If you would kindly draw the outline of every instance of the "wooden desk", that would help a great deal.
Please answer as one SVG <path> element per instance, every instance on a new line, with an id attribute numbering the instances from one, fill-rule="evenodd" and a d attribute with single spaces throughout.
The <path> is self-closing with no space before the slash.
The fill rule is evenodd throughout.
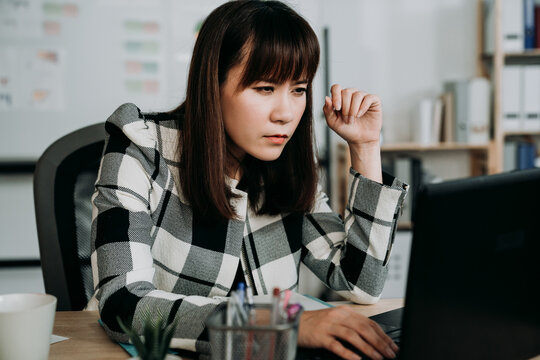
<path id="1" fill-rule="evenodd" d="M 94 359 L 109 359 L 113 360 L 118 359 L 126 360 L 130 357 L 128 353 L 115 342 L 111 341 L 106 334 L 104 330 L 98 322 L 99 314 L 97 311 L 62 311 L 56 313 L 53 331 L 53 334 L 66 337 L 70 339 L 56 343 L 50 345 L 49 360 L 64 359 L 75 359 L 79 360 Z"/>
<path id="2" fill-rule="evenodd" d="M 69 311 L 65 312 L 57 312 L 54 325 L 53 334 L 70 338 L 67 340 L 57 343 L 51 345 L 49 359 L 52 360 L 75 359 L 79 360 L 94 359 L 109 359 L 113 360 L 118 359 L 127 360 L 130 356 L 117 343 L 110 340 L 101 326 L 98 322 L 99 314 L 95 311 Z M 356 311 L 366 316 L 370 316 L 398 308 L 403 306 L 403 299 L 384 299 L 373 305 L 352 305 Z M 343 302 L 332 302 L 333 305 L 346 304 Z"/>

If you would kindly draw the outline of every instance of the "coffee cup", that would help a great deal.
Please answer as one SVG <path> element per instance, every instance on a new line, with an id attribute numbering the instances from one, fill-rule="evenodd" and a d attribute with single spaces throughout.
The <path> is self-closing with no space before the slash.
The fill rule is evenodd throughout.
<path id="1" fill-rule="evenodd" d="M 27 293 L 20 293 L 16 294 L 8 294 L 0 295 L 0 360 L 26 359 L 27 360 L 46 360 L 48 357 L 57 301 L 56 297 L 47 294 Z"/>

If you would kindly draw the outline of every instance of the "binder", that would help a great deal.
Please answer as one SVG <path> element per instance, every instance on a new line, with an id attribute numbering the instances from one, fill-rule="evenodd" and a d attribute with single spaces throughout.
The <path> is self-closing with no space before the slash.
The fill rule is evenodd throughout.
<path id="1" fill-rule="evenodd" d="M 526 65 L 523 70 L 523 86 L 522 90 L 523 98 L 523 130 L 528 131 L 540 131 L 540 65 Z"/>
<path id="2" fill-rule="evenodd" d="M 534 9 L 535 37 L 535 48 L 540 48 L 540 5 L 536 5 Z"/>
<path id="3" fill-rule="evenodd" d="M 452 93 L 453 103 L 453 113 L 454 135 L 453 137 L 456 142 L 463 143 L 468 143 L 468 137 L 468 92 L 469 80 L 461 80 L 459 81 L 454 81 L 445 83 L 445 91 Z"/>
<path id="4" fill-rule="evenodd" d="M 416 196 L 423 182 L 422 162 L 419 158 L 411 157 L 399 157 L 394 159 L 393 167 L 395 172 L 394 174 L 396 177 L 409 184 L 410 188 L 409 195 L 405 200 L 402 209 L 402 213 L 397 223 L 406 223 L 411 222 L 413 213 L 415 206 Z"/>
<path id="5" fill-rule="evenodd" d="M 412 183 L 411 158 L 396 158 L 394 161 L 394 177 L 398 178 L 408 184 L 412 188 L 413 184 Z M 412 195 L 405 198 L 402 208 L 400 218 L 398 219 L 398 223 L 410 223 L 412 218 Z"/>
<path id="6" fill-rule="evenodd" d="M 453 97 L 452 93 L 446 92 L 441 95 L 441 97 L 443 104 L 442 129 L 442 142 L 454 142 L 454 131 L 453 114 L 454 112 Z"/>
<path id="7" fill-rule="evenodd" d="M 524 49 L 535 49 L 535 22 L 534 24 L 535 18 L 534 14 L 535 6 L 535 0 L 523 0 L 524 12 Z"/>
<path id="8" fill-rule="evenodd" d="M 507 172 L 508 171 L 512 171 L 517 169 L 517 159 L 518 143 L 514 141 L 508 141 L 504 143 L 503 156 L 503 171 Z"/>
<path id="9" fill-rule="evenodd" d="M 418 111 L 415 119 L 412 123 L 413 128 L 411 130 L 413 137 L 413 141 L 418 144 L 427 145 L 432 143 L 432 124 L 433 120 L 434 102 L 432 98 L 426 98 L 421 100 L 418 106 Z"/>
<path id="10" fill-rule="evenodd" d="M 459 143 L 482 144 L 486 144 L 489 140 L 490 110 L 490 82 L 486 78 L 480 77 L 476 77 L 471 79 L 455 81 L 445 83 L 445 91 L 451 94 L 452 102 L 452 110 L 454 129 L 454 140 Z"/>
<path id="11" fill-rule="evenodd" d="M 489 140 L 490 103 L 490 82 L 485 78 L 481 77 L 471 78 L 469 82 L 468 91 L 467 116 L 466 121 L 468 126 L 467 131 L 467 142 L 471 144 L 487 144 Z"/>
<path id="12" fill-rule="evenodd" d="M 502 52 L 522 52 L 524 48 L 524 7 L 523 0 L 501 0 L 501 12 Z M 494 53 L 495 38 L 494 34 L 495 28 L 495 0 L 486 0 L 484 7 L 485 18 L 484 16 L 485 36 L 484 40 L 485 44 L 485 53 Z"/>
<path id="13" fill-rule="evenodd" d="M 522 97 L 521 93 L 522 89 L 521 82 L 523 70 L 523 66 L 517 65 L 504 65 L 502 72 L 502 99 L 501 103 L 502 113 L 502 126 L 504 131 L 518 131 L 522 129 L 521 117 L 521 101 Z"/>
<path id="14" fill-rule="evenodd" d="M 501 0 L 502 30 L 502 50 L 505 52 L 522 52 L 524 49 L 524 7 L 523 0 Z"/>
<path id="15" fill-rule="evenodd" d="M 442 138 L 441 134 L 442 134 L 443 110 L 443 102 L 442 97 L 438 97 L 438 98 L 434 100 L 433 116 L 432 125 L 431 142 L 435 144 L 441 142 Z"/>
<path id="16" fill-rule="evenodd" d="M 534 168 L 536 155 L 536 146 L 531 143 L 522 142 L 518 144 L 518 157 L 517 161 L 518 169 L 521 170 L 527 169 Z"/>

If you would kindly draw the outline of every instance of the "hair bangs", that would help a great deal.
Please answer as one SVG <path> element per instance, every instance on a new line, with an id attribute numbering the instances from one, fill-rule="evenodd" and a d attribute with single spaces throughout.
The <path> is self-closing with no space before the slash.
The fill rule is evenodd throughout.
<path id="1" fill-rule="evenodd" d="M 263 80 L 273 83 L 280 84 L 290 80 L 304 80 L 311 84 L 317 70 L 319 59 L 319 44 L 315 34 L 307 22 L 300 17 L 294 21 L 289 17 L 284 17 L 275 9 L 260 12 L 257 20 L 245 45 L 245 56 L 244 61 L 246 65 L 243 76 L 240 82 L 241 86 L 246 87 L 255 82 Z"/>

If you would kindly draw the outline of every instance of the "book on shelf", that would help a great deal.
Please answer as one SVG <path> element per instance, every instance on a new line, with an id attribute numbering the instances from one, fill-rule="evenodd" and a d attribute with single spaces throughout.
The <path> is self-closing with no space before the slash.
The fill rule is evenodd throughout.
<path id="1" fill-rule="evenodd" d="M 506 171 L 521 170 L 534 168 L 538 160 L 537 146 L 534 142 L 526 141 L 507 141 L 504 143 L 503 158 L 503 170 Z"/>
<path id="2" fill-rule="evenodd" d="M 535 164 L 536 154 L 536 147 L 534 143 L 524 142 L 518 143 L 518 154 L 517 165 L 519 170 L 534 168 Z"/>
<path id="3" fill-rule="evenodd" d="M 443 108 L 444 104 L 441 96 L 437 97 L 439 98 L 434 99 L 433 110 L 433 116 L 431 132 L 431 142 L 436 144 L 442 142 L 442 132 L 443 112 Z"/>
<path id="4" fill-rule="evenodd" d="M 453 110 L 454 112 L 453 103 L 453 96 L 451 92 L 446 92 L 441 95 L 441 99 L 443 108 L 441 130 L 442 130 L 441 137 L 441 142 L 454 142 L 454 135 L 455 129 L 454 131 Z"/>
<path id="5" fill-rule="evenodd" d="M 417 111 L 414 117 L 411 130 L 412 134 L 412 141 L 417 144 L 426 145 L 439 144 L 442 140 L 443 107 L 444 105 L 441 97 L 433 98 L 429 98 L 424 98 L 419 102 Z"/>
<path id="6" fill-rule="evenodd" d="M 534 12 L 535 34 L 535 48 L 540 48 L 540 3 L 539 5 L 535 5 Z"/>
<path id="7" fill-rule="evenodd" d="M 534 16 L 535 6 L 535 0 L 523 0 L 524 17 L 524 49 L 534 49 L 536 44 L 535 43 L 535 20 Z"/>
<path id="8" fill-rule="evenodd" d="M 512 171 L 517 169 L 517 159 L 518 157 L 517 153 L 518 143 L 514 141 L 508 141 L 504 143 L 503 154 L 503 171 L 507 172 L 508 171 Z"/>
<path id="9" fill-rule="evenodd" d="M 489 140 L 490 108 L 490 84 L 488 79 L 481 77 L 477 77 L 465 80 L 450 81 L 445 83 L 444 88 L 449 95 L 445 95 L 442 99 L 446 99 L 444 113 L 452 117 L 450 119 L 444 118 L 445 138 L 449 137 L 447 133 L 451 128 L 453 131 L 452 137 L 455 142 L 471 144 L 486 144 Z M 453 125 L 447 124 L 449 120 Z"/>

